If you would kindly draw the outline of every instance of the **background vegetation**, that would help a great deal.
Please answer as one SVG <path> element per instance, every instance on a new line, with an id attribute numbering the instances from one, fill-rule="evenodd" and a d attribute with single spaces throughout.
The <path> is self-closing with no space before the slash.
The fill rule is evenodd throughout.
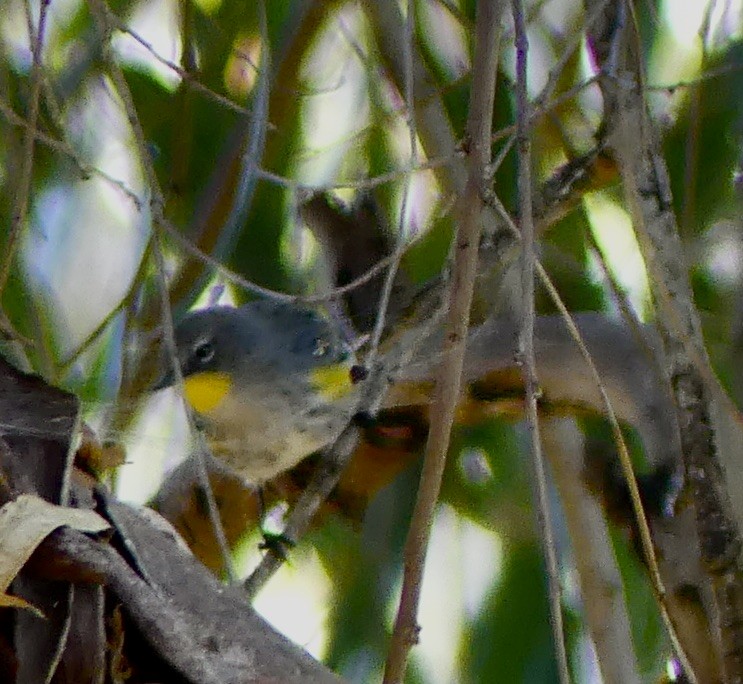
<path id="1" fill-rule="evenodd" d="M 465 129 L 471 95 L 475 2 L 446 0 L 337 2 L 298 0 L 247 3 L 236 1 L 7 0 L 0 8 L 0 316 L 4 353 L 81 397 L 101 440 L 125 443 L 128 457 L 113 481 L 120 496 L 143 503 L 156 490 L 164 471 L 185 454 L 181 423 L 166 400 L 140 402 L 152 371 L 142 359 L 161 321 L 160 282 L 164 273 L 174 318 L 212 296 L 215 283 L 225 287 L 222 298 L 240 302 L 253 295 L 215 267 L 218 263 L 251 283 L 288 293 L 323 293 L 334 280 L 322 242 L 303 208 L 311 196 L 331 197 L 335 220 L 358 221 L 363 207 L 385 231 L 389 245 L 408 244 L 400 269 L 412 288 L 439 274 L 448 255 L 468 140 Z M 544 565 L 532 502 L 532 478 L 524 426 L 501 417 L 461 427 L 455 433 L 435 527 L 421 614 L 422 633 L 407 682 L 548 682 L 557 680 Z M 740 164 L 741 101 L 741 5 L 737 2 L 645 2 L 625 5 L 637 32 L 650 112 L 667 164 L 681 241 L 712 364 L 736 403 L 742 399 Z M 585 29 L 599 11 L 572 0 L 527 3 L 533 185 L 539 198 L 575 159 L 584 176 L 538 225 L 538 253 L 568 309 L 619 315 L 619 302 L 627 302 L 643 322 L 654 318 L 653 304 L 616 166 L 601 150 L 605 121 L 595 53 Z M 257 606 L 337 672 L 356 682 L 375 681 L 380 676 L 398 595 L 404 541 L 415 492 L 415 467 L 398 478 L 373 501 L 359 530 L 342 520 L 329 520 L 299 545 L 290 564 L 261 595 Z M 645 573 L 624 531 L 614 530 L 613 545 L 623 578 L 637 660 L 644 681 L 653 681 L 666 671 L 671 652 Z M 514 31 L 510 11 L 505 11 L 495 98 L 492 189 L 511 216 L 518 216 L 514 128 L 516 119 Z M 565 637 L 576 681 L 596 681 L 599 675 L 587 632 L 569 542 L 555 494 L 557 548 L 565 594 Z M 476 318 L 511 305 L 497 267 L 479 282 Z M 607 438 L 607 426 L 596 417 L 579 422 L 588 436 Z M 545 291 L 537 290 L 537 308 L 542 315 L 555 310 Z M 245 543 L 245 567 L 255 560 L 253 537 Z M 295 616 L 307 612 L 313 616 L 301 627 Z"/>

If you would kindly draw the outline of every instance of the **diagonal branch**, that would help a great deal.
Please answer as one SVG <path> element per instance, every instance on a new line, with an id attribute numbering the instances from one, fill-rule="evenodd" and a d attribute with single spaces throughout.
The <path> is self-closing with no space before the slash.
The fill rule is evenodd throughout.
<path id="1" fill-rule="evenodd" d="M 145 137 L 128 84 L 118 63 L 107 54 L 109 73 L 127 117 L 151 197 L 149 205 L 155 229 L 151 237 L 152 255 L 155 267 L 158 292 L 160 296 L 161 316 L 164 332 L 164 344 L 170 360 L 179 393 L 183 398 L 183 378 L 177 358 L 173 324 L 160 230 L 165 220 L 163 195 L 147 147 Z M 196 429 L 192 413 L 184 399 L 184 404 L 190 434 L 198 436 L 197 460 L 200 480 L 205 492 L 208 512 L 223 555 L 225 571 L 231 581 L 236 580 L 229 549 L 209 480 L 205 462 L 209 452 L 202 436 Z M 110 39 L 113 29 L 110 23 L 105 0 L 90 0 L 90 7 L 106 47 L 105 52 L 110 51 Z"/>
<path id="2" fill-rule="evenodd" d="M 460 388 L 469 316 L 476 274 L 483 207 L 483 184 L 491 154 L 492 119 L 501 28 L 500 19 L 504 3 L 479 0 L 477 8 L 476 39 L 470 107 L 467 130 L 469 139 L 469 154 L 467 160 L 467 180 L 459 205 L 458 229 L 454 239 L 454 260 L 445 328 L 444 347 L 431 409 L 431 424 L 416 503 L 404 552 L 404 572 L 402 593 L 384 675 L 385 684 L 402 681 L 410 651 L 418 639 L 417 613 L 428 541 L 441 483 Z"/>
<path id="3" fill-rule="evenodd" d="M 618 163 L 639 244 L 649 271 L 651 287 L 656 307 L 657 323 L 663 343 L 665 369 L 673 391 L 688 487 L 691 491 L 703 562 L 715 596 L 722 647 L 725 681 L 743 681 L 743 582 L 739 561 L 741 547 L 740 526 L 743 521 L 743 501 L 737 487 L 740 467 L 735 452 L 717 448 L 715 441 L 721 423 L 712 403 L 720 389 L 706 381 L 711 375 L 702 337 L 699 316 L 695 307 L 676 219 L 672 210 L 670 185 L 665 164 L 652 128 L 644 95 L 644 77 L 636 27 L 633 21 L 631 4 L 616 3 L 607 8 L 600 25 L 588 35 L 603 75 L 600 81 L 605 104 L 605 125 L 609 147 Z"/>

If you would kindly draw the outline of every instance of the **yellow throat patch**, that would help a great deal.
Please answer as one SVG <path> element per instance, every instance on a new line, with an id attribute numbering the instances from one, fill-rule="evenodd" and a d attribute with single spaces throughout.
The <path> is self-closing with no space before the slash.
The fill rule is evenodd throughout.
<path id="1" fill-rule="evenodd" d="M 229 373 L 209 371 L 190 375 L 184 378 L 184 391 L 186 399 L 195 411 L 202 414 L 208 414 L 217 408 L 227 395 L 232 385 L 232 381 Z"/>
<path id="2" fill-rule="evenodd" d="M 312 370 L 310 376 L 311 382 L 315 389 L 326 399 L 330 401 L 339 399 L 349 393 L 353 386 L 351 376 L 350 367 L 343 363 L 321 367 Z"/>

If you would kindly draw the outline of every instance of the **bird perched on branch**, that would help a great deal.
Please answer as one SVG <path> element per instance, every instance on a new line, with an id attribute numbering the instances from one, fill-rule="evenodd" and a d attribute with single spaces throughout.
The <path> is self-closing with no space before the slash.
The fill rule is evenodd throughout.
<path id="1" fill-rule="evenodd" d="M 228 539 L 236 541 L 259 516 L 257 503 L 240 481 L 263 484 L 268 503 L 277 499 L 296 500 L 311 476 L 313 462 L 308 456 L 333 442 L 357 412 L 360 388 L 354 381 L 354 354 L 327 319 L 298 305 L 265 300 L 252 302 L 240 308 L 217 307 L 191 313 L 176 329 L 178 360 L 184 376 L 184 394 L 197 414 L 217 458 L 229 467 L 231 474 L 209 463 L 210 478 L 223 515 Z M 428 412 L 438 341 L 429 339 L 411 364 L 401 371 L 378 415 L 367 421 L 356 421 L 361 431 L 359 445 L 325 508 L 357 523 L 376 493 L 417 460 L 425 443 L 428 427 Z M 677 492 L 679 446 L 671 422 L 663 418 L 672 411 L 669 397 L 652 372 L 652 364 L 623 325 L 596 314 L 579 314 L 575 319 L 602 377 L 618 417 L 637 428 L 644 444 L 651 473 L 659 469 L 670 483 L 659 490 L 665 501 Z M 471 331 L 464 369 L 464 387 L 456 420 L 463 425 L 491 416 L 513 415 L 524 392 L 513 356 L 517 332 L 513 321 L 492 319 Z M 562 320 L 547 315 L 536 320 L 536 356 L 542 394 L 541 406 L 562 412 L 602 411 L 603 404 L 580 354 Z M 211 566 L 220 562 L 198 490 L 196 473 L 188 462 L 170 476 L 154 503 L 192 543 L 210 547 L 198 555 Z M 172 373 L 167 373 L 160 386 L 172 384 Z"/>

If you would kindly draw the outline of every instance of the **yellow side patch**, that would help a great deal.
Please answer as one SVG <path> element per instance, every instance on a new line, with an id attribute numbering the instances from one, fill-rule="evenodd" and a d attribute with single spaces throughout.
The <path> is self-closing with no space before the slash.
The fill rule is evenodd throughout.
<path id="1" fill-rule="evenodd" d="M 349 393 L 353 386 L 351 378 L 350 368 L 346 363 L 316 368 L 310 372 L 310 378 L 311 382 L 315 389 L 321 393 L 323 397 L 330 401 L 339 399 Z"/>
<path id="2" fill-rule="evenodd" d="M 186 399 L 195 411 L 202 414 L 208 414 L 219 406 L 230 390 L 232 383 L 229 373 L 209 371 L 190 375 L 184 378 L 184 390 Z"/>

